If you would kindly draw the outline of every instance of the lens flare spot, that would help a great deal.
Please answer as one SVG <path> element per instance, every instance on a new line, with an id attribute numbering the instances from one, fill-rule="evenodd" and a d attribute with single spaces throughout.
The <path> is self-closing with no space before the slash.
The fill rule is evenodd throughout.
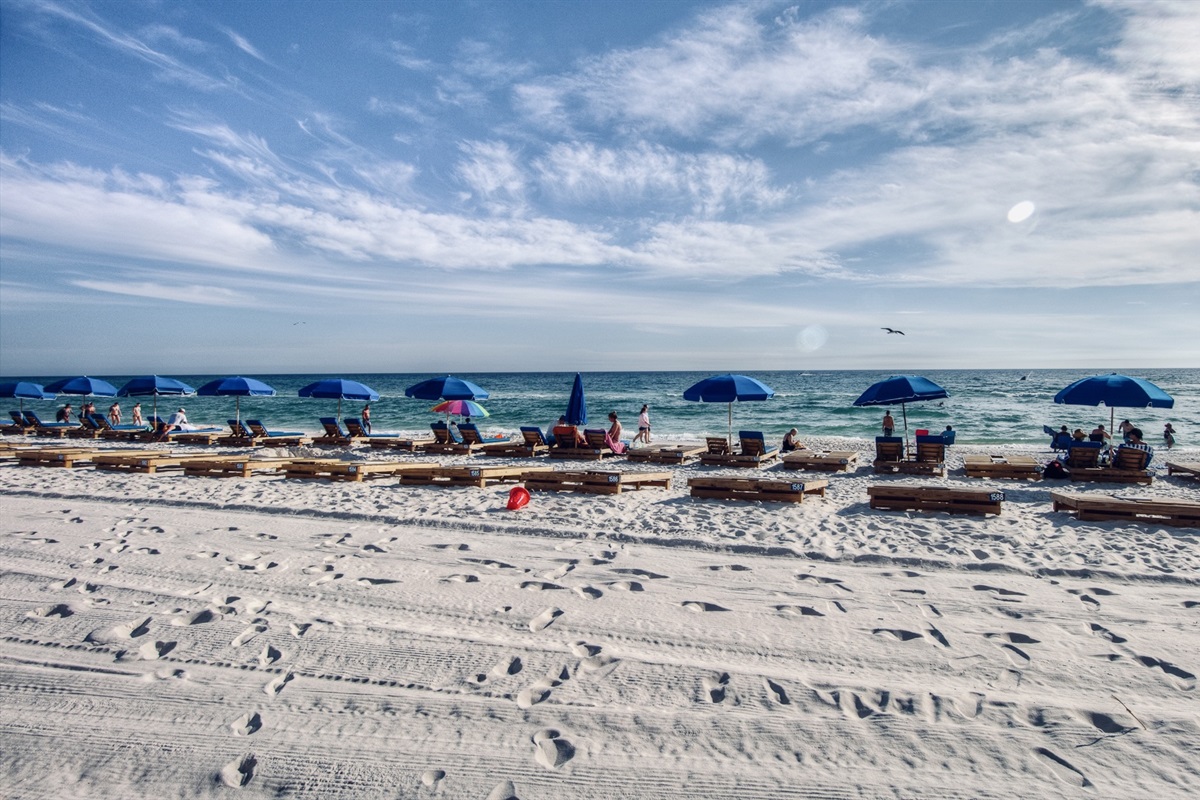
<path id="1" fill-rule="evenodd" d="M 1007 213 L 1007 218 L 1010 223 L 1019 223 L 1028 219 L 1034 214 L 1036 207 L 1032 201 L 1023 201 L 1014 205 Z"/>
<path id="2" fill-rule="evenodd" d="M 822 325 L 811 325 L 804 328 L 801 332 L 797 334 L 797 348 L 807 351 L 814 351 L 819 349 L 825 345 L 828 339 L 828 332 Z"/>

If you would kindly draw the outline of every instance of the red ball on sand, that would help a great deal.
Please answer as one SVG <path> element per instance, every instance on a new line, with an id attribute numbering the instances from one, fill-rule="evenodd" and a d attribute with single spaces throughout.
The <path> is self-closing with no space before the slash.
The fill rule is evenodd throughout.
<path id="1" fill-rule="evenodd" d="M 517 510 L 528 504 L 530 498 L 530 494 L 528 490 L 520 486 L 515 486 L 510 491 L 507 506 L 507 510 Z"/>

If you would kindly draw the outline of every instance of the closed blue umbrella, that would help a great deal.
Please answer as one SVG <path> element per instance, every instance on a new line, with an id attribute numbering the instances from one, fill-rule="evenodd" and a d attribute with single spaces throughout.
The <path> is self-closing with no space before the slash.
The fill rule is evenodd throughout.
<path id="1" fill-rule="evenodd" d="M 774 390 L 754 378 L 742 375 L 726 374 L 707 378 L 688 388 L 683 395 L 685 400 L 696 402 L 726 402 L 728 406 L 728 441 L 732 448 L 732 402 L 764 401 L 774 396 Z"/>
<path id="2" fill-rule="evenodd" d="M 23 411 L 23 399 L 55 399 L 55 393 L 46 392 L 41 385 L 29 382 L 21 381 L 0 383 L 0 398 L 12 398 L 19 399 L 21 411 Z"/>
<path id="3" fill-rule="evenodd" d="M 197 393 L 194 388 L 182 382 L 172 378 L 155 375 L 136 377 L 129 381 L 117 392 L 117 396 L 124 397 L 131 396 L 136 397 L 149 396 L 153 397 L 153 415 L 157 416 L 157 396 L 189 396 Z"/>
<path id="4" fill-rule="evenodd" d="M 85 376 L 71 378 L 61 379 L 45 386 L 45 391 L 49 393 L 88 396 L 95 396 L 112 397 L 117 395 L 117 388 L 105 381 Z"/>
<path id="5" fill-rule="evenodd" d="M 356 381 L 338 378 L 336 379 L 327 379 L 304 386 L 298 392 L 299 397 L 310 397 L 331 399 L 336 398 L 338 402 L 337 417 L 341 418 L 341 403 L 343 399 L 364 401 L 371 402 L 379 399 L 379 394 L 368 386 Z"/>
<path id="6" fill-rule="evenodd" d="M 949 393 L 943 387 L 924 377 L 901 375 L 888 378 L 872 385 L 852 404 L 856 407 L 886 405 L 901 405 L 905 429 L 905 437 L 907 440 L 907 426 L 906 403 L 924 401 L 949 397 Z"/>
<path id="7" fill-rule="evenodd" d="M 277 391 L 272 387 L 255 379 L 238 376 L 231 376 L 210 381 L 199 388 L 196 393 L 201 396 L 235 396 L 235 419 L 240 420 L 240 396 L 274 396 Z"/>
<path id="8" fill-rule="evenodd" d="M 446 375 L 446 376 L 427 380 L 409 387 L 404 391 L 407 397 L 425 400 L 479 400 L 488 399 L 489 393 L 481 387 L 469 381 Z"/>
<path id="9" fill-rule="evenodd" d="M 581 374 L 577 373 L 574 380 L 565 416 L 567 424 L 576 426 L 587 424 L 588 418 L 586 400 Z"/>
<path id="10" fill-rule="evenodd" d="M 1115 407 L 1134 408 L 1172 408 L 1174 404 L 1173 398 L 1155 384 L 1140 378 L 1112 373 L 1108 375 L 1095 376 L 1075 381 L 1057 393 L 1054 398 L 1054 403 L 1092 406 L 1105 405 L 1110 407 L 1110 431 L 1115 417 Z"/>

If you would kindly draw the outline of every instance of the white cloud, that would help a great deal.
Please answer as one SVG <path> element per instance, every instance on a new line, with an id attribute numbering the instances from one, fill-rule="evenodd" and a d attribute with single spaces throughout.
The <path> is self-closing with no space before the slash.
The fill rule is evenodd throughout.
<path id="1" fill-rule="evenodd" d="M 243 52 L 264 63 L 270 63 L 245 37 L 233 30 L 226 28 L 224 31 L 236 47 Z"/>
<path id="2" fill-rule="evenodd" d="M 463 157 L 456 166 L 456 174 L 491 210 L 506 210 L 514 204 L 518 206 L 522 204 L 526 180 L 518 155 L 506 142 L 492 141 L 487 142 L 470 141 L 459 144 Z"/>
<path id="3" fill-rule="evenodd" d="M 168 285 L 145 282 L 135 283 L 84 279 L 71 282 L 76 286 L 92 291 L 146 298 L 155 300 L 204 305 L 227 306 L 243 306 L 251 304 L 250 299 L 239 293 L 223 287 L 207 285 Z"/>

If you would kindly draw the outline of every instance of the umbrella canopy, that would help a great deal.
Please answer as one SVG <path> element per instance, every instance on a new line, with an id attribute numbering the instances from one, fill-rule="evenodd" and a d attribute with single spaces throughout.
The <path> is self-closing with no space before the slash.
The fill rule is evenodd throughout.
<path id="1" fill-rule="evenodd" d="M 901 405 L 904 422 L 906 441 L 907 439 L 907 420 L 906 403 L 946 398 L 950 394 L 941 386 L 921 376 L 901 376 L 891 377 L 870 386 L 852 405 L 856 406 Z"/>
<path id="2" fill-rule="evenodd" d="M 371 388 L 356 381 L 338 378 L 319 381 L 302 387 L 298 392 L 299 397 L 334 398 L 338 399 L 338 406 L 337 417 L 341 417 L 341 402 L 345 399 L 371 402 L 379 399 L 379 394 Z"/>
<path id="3" fill-rule="evenodd" d="M 238 376 L 231 376 L 210 381 L 199 388 L 196 393 L 201 396 L 235 396 L 235 419 L 240 420 L 240 396 L 274 396 L 277 391 L 272 387 L 255 379 Z"/>
<path id="4" fill-rule="evenodd" d="M 189 396 L 197 393 L 194 388 L 182 382 L 172 378 L 154 375 L 137 377 L 129 381 L 117 392 L 117 396 L 123 397 L 130 396 L 136 397 L 149 396 L 153 397 L 153 407 L 152 414 L 157 417 L 157 396 Z"/>
<path id="5" fill-rule="evenodd" d="M 86 376 L 72 377 L 53 382 L 45 386 L 45 391 L 49 393 L 75 395 L 112 397 L 117 395 L 117 388 L 105 381 Z"/>
<path id="6" fill-rule="evenodd" d="M 21 381 L 0 383 L 0 398 L 12 398 L 19 399 L 22 412 L 23 410 L 23 399 L 55 399 L 55 394 L 46 392 L 41 385 L 29 382 Z"/>
<path id="7" fill-rule="evenodd" d="M 425 400 L 457 400 L 480 400 L 489 398 L 489 393 L 481 387 L 469 381 L 446 375 L 446 376 L 427 380 L 409 387 L 404 391 L 407 397 Z"/>
<path id="8" fill-rule="evenodd" d="M 471 417 L 489 417 L 490 413 L 482 405 L 470 400 L 446 400 L 432 407 L 431 411 L 448 415 Z"/>
<path id="9" fill-rule="evenodd" d="M 581 374 L 577 373 L 574 380 L 565 416 L 567 424 L 576 426 L 587 424 L 588 418 L 586 399 Z"/>
<path id="10" fill-rule="evenodd" d="M 774 396 L 774 390 L 754 378 L 742 375 L 725 374 L 709 377 L 695 384 L 686 390 L 683 395 L 685 400 L 696 402 L 726 402 L 728 406 L 728 441 L 732 448 L 732 402 L 764 401 Z"/>
<path id="11" fill-rule="evenodd" d="M 1108 375 L 1094 376 L 1076 381 L 1058 392 L 1054 398 L 1054 403 L 1063 404 L 1097 406 L 1102 404 L 1110 407 L 1110 432 L 1115 418 L 1115 407 L 1134 408 L 1172 408 L 1174 404 L 1173 398 L 1153 383 L 1143 379 L 1112 373 Z"/>

